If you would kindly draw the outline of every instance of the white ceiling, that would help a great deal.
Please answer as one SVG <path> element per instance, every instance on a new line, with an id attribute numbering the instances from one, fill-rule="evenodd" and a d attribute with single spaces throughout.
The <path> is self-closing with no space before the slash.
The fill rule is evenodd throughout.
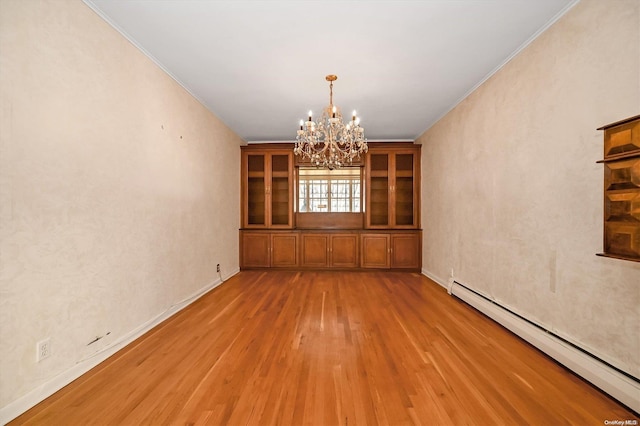
<path id="1" fill-rule="evenodd" d="M 299 121 L 311 108 L 317 116 L 329 102 L 329 88 L 324 75 L 337 74 L 339 79 L 334 83 L 334 102 L 347 114 L 356 108 L 368 140 L 391 140 L 414 139 L 427 129 L 573 5 L 577 0 L 522 0 L 294 1 L 274 0 L 254 1 L 204 0 L 84 0 L 87 4 L 149 56 L 246 141 L 289 141 L 294 139 Z"/>

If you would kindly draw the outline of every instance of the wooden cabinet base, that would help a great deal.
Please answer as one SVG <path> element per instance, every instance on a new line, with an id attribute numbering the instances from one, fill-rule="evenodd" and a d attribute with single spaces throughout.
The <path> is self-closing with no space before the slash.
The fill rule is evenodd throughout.
<path id="1" fill-rule="evenodd" d="M 241 257 L 240 262 L 241 267 L 270 267 L 271 240 L 271 236 L 269 233 L 245 232 L 246 233 L 241 233 L 240 248 Z"/>
<path id="2" fill-rule="evenodd" d="M 275 268 L 284 269 L 330 269 L 353 270 L 388 269 L 421 272 L 422 249 L 422 232 L 418 230 L 394 230 L 384 231 L 352 230 L 326 231 L 306 230 L 276 231 L 240 230 L 240 269 L 253 269 Z"/>
<path id="3" fill-rule="evenodd" d="M 277 267 L 286 268 L 294 268 L 298 266 L 298 233 L 294 232 L 278 232 L 240 231 L 240 269 Z"/>
<path id="4" fill-rule="evenodd" d="M 364 268 L 377 268 L 386 269 L 390 268 L 390 234 L 370 233 L 366 233 L 361 235 L 362 252 L 361 265 Z"/>
<path id="5" fill-rule="evenodd" d="M 421 269 L 421 235 L 416 233 L 407 233 L 399 234 L 395 233 L 391 235 L 391 267 L 395 269 Z"/>

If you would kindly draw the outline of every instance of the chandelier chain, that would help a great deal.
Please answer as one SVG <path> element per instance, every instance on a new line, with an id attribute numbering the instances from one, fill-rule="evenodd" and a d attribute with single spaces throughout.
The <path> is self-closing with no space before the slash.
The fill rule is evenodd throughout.
<path id="1" fill-rule="evenodd" d="M 331 81 L 330 84 L 330 106 L 333 107 L 333 81 Z"/>

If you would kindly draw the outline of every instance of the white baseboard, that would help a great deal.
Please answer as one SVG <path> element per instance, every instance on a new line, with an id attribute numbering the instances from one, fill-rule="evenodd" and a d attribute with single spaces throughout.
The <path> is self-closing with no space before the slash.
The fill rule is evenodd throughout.
<path id="1" fill-rule="evenodd" d="M 220 279 L 216 279 L 189 297 L 175 304 L 159 315 L 123 336 L 119 339 L 87 359 L 83 360 L 44 383 L 23 396 L 5 406 L 0 409 L 0 424 L 3 425 L 14 419 L 84 374 L 135 340 L 195 301 L 224 282 Z M 239 272 L 238 268 L 225 279 L 228 279 Z"/>
<path id="2" fill-rule="evenodd" d="M 535 325 L 521 318 L 504 308 L 463 286 L 458 283 L 453 283 L 450 293 L 464 301 L 539 349 L 580 376 L 636 412 L 640 412 L 640 383 L 626 376 L 609 365 L 586 353 Z M 426 274 L 424 274 L 441 285 L 444 285 Z"/>
<path id="3" fill-rule="evenodd" d="M 423 269 L 421 274 L 428 278 L 435 283 L 442 287 L 446 288 L 449 293 L 450 295 L 451 293 L 451 284 L 453 284 L 453 279 L 450 279 L 449 282 L 446 281 L 436 275 L 430 271 Z"/>

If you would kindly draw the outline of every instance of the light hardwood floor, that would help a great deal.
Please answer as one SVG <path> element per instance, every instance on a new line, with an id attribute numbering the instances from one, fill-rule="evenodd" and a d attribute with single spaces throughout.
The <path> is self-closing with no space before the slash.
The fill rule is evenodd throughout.
<path id="1" fill-rule="evenodd" d="M 634 414 L 469 306 L 448 295 L 443 289 L 420 274 L 379 272 L 281 272 L 243 271 L 13 422 L 17 424 L 82 425 L 94 424 L 133 425 L 141 424 L 320 425 L 472 424 L 603 425 L 605 420 L 637 419 Z"/>

